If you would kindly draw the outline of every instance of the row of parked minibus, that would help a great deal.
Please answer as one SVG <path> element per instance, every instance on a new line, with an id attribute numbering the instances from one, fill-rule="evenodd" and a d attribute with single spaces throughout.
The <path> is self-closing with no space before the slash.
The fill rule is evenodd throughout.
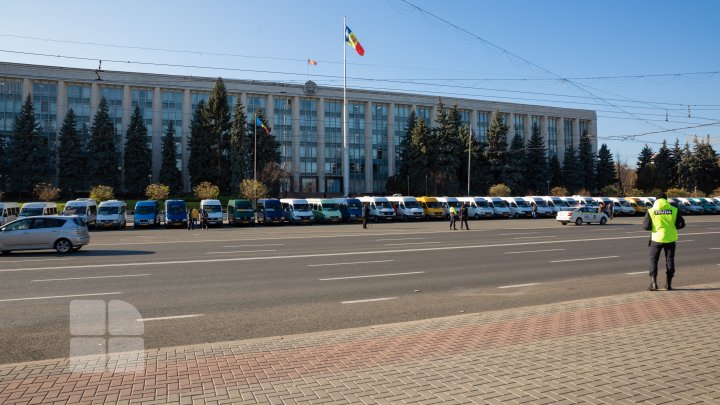
<path id="1" fill-rule="evenodd" d="M 353 222 L 362 220 L 362 205 L 367 203 L 370 221 L 398 221 L 448 219 L 451 206 L 457 209 L 467 204 L 469 217 L 473 219 L 492 218 L 512 218 L 531 217 L 534 206 L 537 217 L 554 217 L 559 211 L 570 210 L 579 205 L 597 206 L 602 202 L 607 210 L 611 205 L 614 215 L 642 215 L 655 202 L 653 197 L 596 197 L 576 196 L 568 197 L 546 196 L 506 197 L 418 197 L 396 195 L 387 197 L 369 196 L 354 198 L 317 198 L 259 199 L 254 206 L 250 199 L 232 199 L 223 207 L 221 201 L 216 199 L 202 200 L 195 216 L 201 217 L 204 211 L 209 226 L 271 224 L 300 224 Z M 82 216 L 90 228 L 105 228 L 124 229 L 127 225 L 127 204 L 123 201 L 114 200 L 104 201 L 98 204 L 91 198 L 82 198 L 67 202 L 61 214 Z M 155 200 L 137 201 L 133 211 L 133 227 L 187 226 L 189 208 L 184 200 L 170 199 L 161 204 Z M 3 224 L 20 217 L 58 214 L 57 205 L 52 202 L 26 202 L 21 209 L 18 203 L 0 202 Z M 683 214 L 720 214 L 720 198 L 670 198 Z"/>

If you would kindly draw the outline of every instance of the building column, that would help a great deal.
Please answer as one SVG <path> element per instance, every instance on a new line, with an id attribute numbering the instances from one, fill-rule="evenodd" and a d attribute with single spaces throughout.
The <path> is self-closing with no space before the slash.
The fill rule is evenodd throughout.
<path id="1" fill-rule="evenodd" d="M 526 145 L 532 134 L 532 121 L 531 123 L 532 118 L 530 114 L 526 114 L 522 117 L 524 117 L 524 134 L 523 134 L 525 141 Z"/>
<path id="2" fill-rule="evenodd" d="M 100 102 L 100 92 L 98 83 L 94 82 L 91 85 L 90 109 L 90 116 L 94 117 L 98 109 Z M 90 121 L 92 122 L 92 117 Z"/>
<path id="3" fill-rule="evenodd" d="M 56 127 L 57 129 L 55 155 L 55 161 L 59 163 L 59 150 L 60 140 L 58 135 L 63 125 L 65 117 L 68 111 L 67 94 L 67 88 L 65 82 L 61 80 L 57 81 L 56 110 Z M 56 181 L 59 174 L 59 167 L 56 163 L 54 176 Z"/>
<path id="4" fill-rule="evenodd" d="M 160 87 L 154 87 L 153 92 L 153 117 L 152 119 L 153 125 L 151 146 L 152 150 L 152 169 L 153 179 L 158 176 L 161 164 L 161 152 L 162 144 L 158 135 L 162 133 L 162 96 Z"/>
<path id="5" fill-rule="evenodd" d="M 573 118 L 572 121 L 572 128 L 574 140 L 574 144 L 578 144 L 579 146 L 579 140 L 582 134 L 580 133 L 579 126 L 579 121 L 577 118 Z M 590 136 L 589 131 L 588 132 L 588 136 Z"/>
<path id="6" fill-rule="evenodd" d="M 509 132 L 507 142 L 509 147 L 510 144 L 515 134 L 515 130 L 514 113 L 511 112 L 506 114 L 507 124 L 509 128 Z"/>
<path id="7" fill-rule="evenodd" d="M 268 94 L 267 96 L 266 105 L 266 117 L 268 124 L 271 128 L 274 124 L 274 98 L 272 94 Z"/>
<path id="8" fill-rule="evenodd" d="M 475 135 L 474 139 L 478 142 L 479 136 L 479 130 L 477 126 L 478 118 L 478 111 L 474 109 L 473 108 L 470 112 L 470 119 L 471 137 L 474 130 Z"/>
<path id="9" fill-rule="evenodd" d="M 121 136 L 121 161 L 124 161 L 124 147 L 126 140 L 126 135 L 127 129 L 129 125 L 131 115 L 133 111 L 132 106 L 132 101 L 130 89 L 130 85 L 123 85 L 122 108 L 121 126 L 126 130 L 124 130 Z M 156 159 L 153 155 L 153 161 Z"/>
<path id="10" fill-rule="evenodd" d="M 292 158 L 291 171 L 293 179 L 293 192 L 302 192 L 300 181 L 300 124 L 299 126 L 300 118 L 300 96 L 294 96 L 292 104 Z"/>
<path id="11" fill-rule="evenodd" d="M 564 123 L 565 118 L 559 117 L 557 120 L 556 128 L 557 136 L 557 145 L 558 155 L 564 156 L 566 148 L 570 146 L 565 144 L 565 121 Z"/>
<path id="12" fill-rule="evenodd" d="M 190 89 L 185 89 L 183 94 L 182 115 L 181 141 L 182 161 L 182 167 L 183 189 L 188 192 L 191 191 L 190 182 L 190 178 L 188 168 L 190 158 L 190 154 L 188 146 L 188 137 L 190 134 L 190 129 L 193 115 L 192 106 L 192 98 Z"/>
<path id="13" fill-rule="evenodd" d="M 540 134 L 543 141 L 547 148 L 548 152 L 548 157 L 552 156 L 551 155 L 551 151 L 549 141 L 548 119 L 550 119 L 546 116 L 540 116 Z"/>
<path id="14" fill-rule="evenodd" d="M 325 137 L 325 132 L 324 119 L 325 115 L 324 106 L 324 98 L 319 98 L 317 102 L 317 136 L 318 136 L 316 145 L 317 151 L 317 161 L 318 191 L 322 193 L 326 193 L 325 180 Z"/>
<path id="15" fill-rule="evenodd" d="M 374 108 L 373 103 L 369 101 L 365 103 L 365 174 L 365 185 L 366 193 L 372 194 L 373 190 L 373 166 L 372 143 L 372 136 L 373 118 L 372 109 Z"/>
<path id="16" fill-rule="evenodd" d="M 28 96 L 32 96 L 33 93 L 32 88 L 32 83 L 30 79 L 24 78 L 22 80 L 22 102 L 24 103 Z"/>
<path id="17" fill-rule="evenodd" d="M 395 119 L 394 115 L 395 103 L 390 103 L 388 107 L 388 126 L 387 147 L 388 153 L 386 158 L 388 162 L 388 177 L 395 175 L 395 157 L 396 153 L 395 148 Z"/>

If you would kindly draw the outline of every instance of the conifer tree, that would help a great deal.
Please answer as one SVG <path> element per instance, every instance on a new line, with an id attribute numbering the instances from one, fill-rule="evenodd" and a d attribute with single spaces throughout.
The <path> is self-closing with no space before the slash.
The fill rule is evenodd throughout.
<path id="1" fill-rule="evenodd" d="M 83 150 L 81 139 L 77 127 L 77 118 L 72 108 L 68 110 L 59 133 L 58 162 L 58 187 L 63 190 L 72 194 L 77 191 L 85 189 L 87 183 L 86 156 Z"/>
<path id="2" fill-rule="evenodd" d="M 585 130 L 580 137 L 577 153 L 578 155 L 578 161 L 582 183 L 582 188 L 592 192 L 597 188 L 595 179 L 596 171 L 596 156 L 593 152 L 593 147 L 587 132 Z"/>
<path id="3" fill-rule="evenodd" d="M 694 159 L 695 163 L 694 170 L 694 177 L 698 189 L 707 195 L 711 194 L 714 189 L 719 185 L 720 170 L 718 168 L 718 155 L 711 145 L 709 134 L 705 141 L 694 139 Z"/>
<path id="4" fill-rule="evenodd" d="M 221 190 L 228 191 L 230 178 L 226 175 L 229 169 L 229 151 L 231 116 L 231 111 L 228 102 L 227 92 L 222 78 L 218 78 L 208 100 L 206 109 L 209 128 L 209 141 L 213 148 L 214 153 L 211 154 L 211 166 L 214 172 L 212 178 L 212 182 L 220 187 Z"/>
<path id="5" fill-rule="evenodd" d="M 525 175 L 527 171 L 526 166 L 526 154 L 524 142 L 520 134 L 516 132 L 511 141 L 510 147 L 507 154 L 507 167 L 504 178 L 505 179 L 504 184 L 511 188 L 513 195 L 525 195 L 527 191 L 525 187 Z"/>
<path id="6" fill-rule="evenodd" d="M 681 188 L 679 185 L 679 170 L 682 157 L 682 149 L 680 146 L 679 141 L 680 140 L 676 139 L 674 146 L 671 151 L 671 159 L 673 171 L 669 175 L 669 184 L 670 188 Z"/>
<path id="7" fill-rule="evenodd" d="M 552 155 L 548 160 L 548 175 L 550 182 L 550 188 L 559 187 L 564 187 L 565 183 L 562 172 L 561 166 L 558 159 L 556 155 Z"/>
<path id="8" fill-rule="evenodd" d="M 665 139 L 660 148 L 654 158 L 654 166 L 658 174 L 656 177 L 655 188 L 662 190 L 666 190 L 671 187 L 671 182 L 674 174 L 677 170 L 673 163 L 672 152 L 667 146 Z"/>
<path id="9" fill-rule="evenodd" d="M 146 188 L 151 182 L 149 175 L 152 173 L 152 153 L 148 145 L 148 131 L 139 106 L 136 105 L 135 109 L 130 119 L 126 134 L 126 140 L 124 152 L 124 185 L 127 192 L 133 195 L 142 195 Z"/>
<path id="10" fill-rule="evenodd" d="M 486 150 L 486 154 L 489 165 L 489 171 L 490 179 L 492 184 L 504 183 L 504 173 L 507 160 L 507 134 L 509 129 L 498 110 L 492 113 L 489 127 L 487 131 L 487 138 L 488 142 Z"/>
<path id="11" fill-rule="evenodd" d="M 213 164 L 212 154 L 217 152 L 210 140 L 210 128 L 207 117 L 205 103 L 201 99 L 194 112 L 190 127 L 190 135 L 188 139 L 189 158 L 188 165 L 188 170 L 190 178 L 191 188 L 203 182 L 212 182 L 215 172 Z"/>
<path id="12" fill-rule="evenodd" d="M 613 157 L 606 144 L 603 143 L 598 153 L 598 157 L 596 169 L 597 174 L 596 177 L 596 185 L 598 190 L 602 190 L 605 186 L 616 184 L 617 180 L 615 165 Z"/>
<path id="13" fill-rule="evenodd" d="M 244 107 L 239 100 L 234 108 L 234 113 L 230 133 L 229 155 L 230 173 L 230 188 L 232 192 L 238 191 L 242 181 L 247 178 L 251 178 L 251 167 L 249 163 L 250 149 L 252 145 L 247 132 L 247 118 L 245 112 Z"/>
<path id="14" fill-rule="evenodd" d="M 7 190 L 6 182 L 8 173 L 7 157 L 7 148 L 4 137 L 0 135 L 0 198 L 3 191 Z"/>
<path id="15" fill-rule="evenodd" d="M 48 163 L 49 152 L 42 137 L 40 124 L 36 121 L 33 104 L 30 96 L 28 96 L 18 116 L 15 117 L 9 150 L 8 175 L 11 190 L 28 193 L 32 191 L 34 185 L 43 182 L 48 182 Z"/>
<path id="16" fill-rule="evenodd" d="M 564 184 L 569 193 L 573 194 L 580 190 L 583 187 L 582 182 L 582 175 L 580 172 L 581 168 L 580 167 L 575 149 L 571 144 L 566 149 L 562 169 L 562 176 L 564 180 Z"/>
<path id="17" fill-rule="evenodd" d="M 641 151 L 636 166 L 637 177 L 636 182 L 636 188 L 648 193 L 652 191 L 656 187 L 655 182 L 656 173 L 653 161 L 653 150 L 646 144 Z"/>
<path id="18" fill-rule="evenodd" d="M 687 190 L 695 190 L 697 184 L 694 175 L 696 171 L 695 157 L 691 151 L 689 144 L 688 145 L 687 141 L 681 152 L 680 162 L 678 166 L 678 186 Z"/>
<path id="19" fill-rule="evenodd" d="M 108 102 L 102 97 L 98 110 L 94 116 L 91 128 L 91 135 L 88 145 L 88 172 L 91 186 L 102 185 L 108 186 L 117 189 L 120 184 L 120 176 L 119 159 L 114 139 L 114 128 L 110 119 Z"/>
<path id="20" fill-rule="evenodd" d="M 177 166 L 177 156 L 174 125 L 172 120 L 170 120 L 163 136 L 162 141 L 162 154 L 161 165 L 159 175 L 159 182 L 169 187 L 171 193 L 177 193 L 181 191 L 183 186 L 182 175 Z"/>
<path id="21" fill-rule="evenodd" d="M 398 152 L 399 161 L 397 173 L 391 183 L 394 185 L 393 191 L 403 193 L 409 193 L 407 186 L 410 174 L 416 174 L 425 175 L 426 166 L 424 161 L 421 166 L 417 166 L 418 164 L 417 160 L 422 154 L 413 142 L 413 134 L 417 121 L 417 115 L 413 109 L 409 115 L 405 131 L 403 137 L 400 142 Z"/>
<path id="22" fill-rule="evenodd" d="M 266 176 L 261 176 L 261 172 L 267 173 L 275 164 L 279 168 L 281 155 L 280 154 L 279 144 L 277 143 L 265 116 L 259 107 L 256 112 L 256 115 L 265 128 L 261 125 L 256 125 L 255 120 L 248 124 L 248 132 L 250 132 L 250 125 L 252 125 L 253 138 L 255 136 L 254 131 L 257 130 L 257 144 L 252 147 L 249 160 L 257 170 L 257 180 L 262 182 L 267 186 L 270 191 L 271 195 L 278 195 L 279 189 L 279 171 L 274 171 L 278 174 L 277 178 L 262 178 Z M 254 153 L 258 153 L 256 163 L 254 160 Z"/>
<path id="23" fill-rule="evenodd" d="M 526 160 L 527 164 L 525 181 L 526 179 L 526 188 L 534 194 L 542 194 L 547 193 L 547 180 L 552 181 L 548 173 L 547 149 L 541 136 L 539 127 L 535 124 L 532 128 L 532 134 L 526 145 Z"/>

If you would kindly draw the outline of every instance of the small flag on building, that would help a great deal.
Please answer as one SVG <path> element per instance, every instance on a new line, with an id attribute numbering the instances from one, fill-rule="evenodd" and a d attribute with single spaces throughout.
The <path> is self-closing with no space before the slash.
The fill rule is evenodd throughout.
<path id="1" fill-rule="evenodd" d="M 256 116 L 256 126 L 258 126 L 264 129 L 266 133 L 267 134 L 269 135 L 271 131 L 269 128 L 267 128 L 260 118 Z"/>
<path id="2" fill-rule="evenodd" d="M 359 55 L 363 56 L 365 52 L 364 48 L 362 47 L 354 33 L 352 32 L 348 26 L 346 26 L 346 41 L 350 47 L 354 48 Z"/>
<path id="3" fill-rule="evenodd" d="M 308 59 L 308 65 L 312 65 L 315 66 L 319 63 L 318 62 L 312 59 Z"/>

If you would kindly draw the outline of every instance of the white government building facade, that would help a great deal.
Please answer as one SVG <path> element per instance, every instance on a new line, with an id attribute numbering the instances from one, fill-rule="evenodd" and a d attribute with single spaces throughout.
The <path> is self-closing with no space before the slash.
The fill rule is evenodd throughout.
<path id="1" fill-rule="evenodd" d="M 0 62 L 0 135 L 7 141 L 12 130 L 14 117 L 19 113 L 26 96 L 31 95 L 35 111 L 51 151 L 57 151 L 58 132 L 69 108 L 77 115 L 79 129 L 89 128 L 102 96 L 107 100 L 115 127 L 117 150 L 122 153 L 125 133 L 134 107 L 139 105 L 148 128 L 148 140 L 153 156 L 153 179 L 157 180 L 161 159 L 161 139 L 170 120 L 174 123 L 178 164 L 183 173 L 184 187 L 189 190 L 187 139 L 194 110 L 200 101 L 208 99 L 217 78 L 112 71 L 18 64 Z M 343 193 L 342 142 L 343 88 L 319 86 L 309 80 L 305 85 L 223 78 L 232 107 L 241 100 L 251 121 L 257 108 L 263 111 L 280 146 L 283 166 L 291 172 L 290 192 L 308 193 Z M 438 96 L 417 94 L 348 89 L 348 128 L 350 163 L 350 194 L 383 193 L 388 176 L 395 174 L 398 167 L 397 153 L 411 110 L 433 127 Z M 461 111 L 463 124 L 471 126 L 479 139 L 484 140 L 492 111 L 500 111 L 510 128 L 509 138 L 518 132 L 527 140 L 534 124 L 539 127 L 549 152 L 562 160 L 566 146 L 577 146 L 580 135 L 586 130 L 597 152 L 597 117 L 595 111 L 449 97 L 442 97 L 442 101 L 449 109 L 456 104 Z"/>

